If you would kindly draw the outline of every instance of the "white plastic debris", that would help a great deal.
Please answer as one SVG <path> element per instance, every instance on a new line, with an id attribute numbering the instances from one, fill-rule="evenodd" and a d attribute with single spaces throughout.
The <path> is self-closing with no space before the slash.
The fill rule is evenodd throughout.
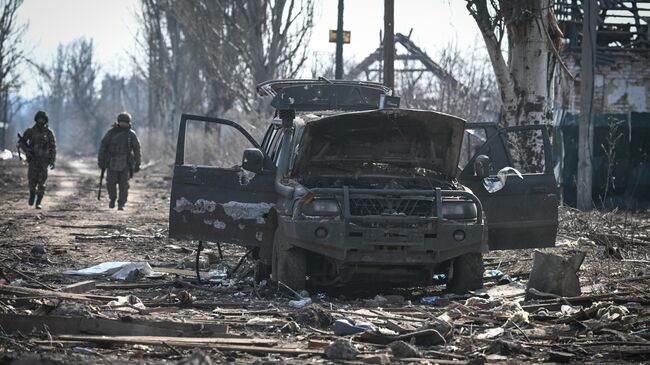
<path id="1" fill-rule="evenodd" d="M 9 160 L 13 158 L 13 155 L 11 151 L 6 149 L 2 149 L 4 150 L 0 151 L 0 160 Z"/>
<path id="2" fill-rule="evenodd" d="M 130 307 L 142 310 L 146 309 L 146 307 L 143 303 L 137 296 L 133 295 L 129 295 L 125 296 L 118 296 L 116 300 L 110 301 L 107 305 L 111 307 L 123 308 L 128 310 L 129 306 Z"/>
<path id="3" fill-rule="evenodd" d="M 112 279 L 119 280 L 133 281 L 141 277 L 150 277 L 154 272 L 150 265 L 146 262 L 132 262 L 134 263 L 129 263 L 121 268 L 111 276 Z"/>
<path id="4" fill-rule="evenodd" d="M 219 269 L 211 270 L 208 273 L 208 277 L 211 279 L 225 279 L 227 276 L 227 270 L 224 268 L 217 268 Z"/>
<path id="5" fill-rule="evenodd" d="M 111 278 L 118 280 L 134 279 L 136 277 L 159 277 L 163 275 L 163 273 L 155 272 L 147 262 L 105 262 L 94 266 L 78 270 L 67 270 L 62 273 L 68 275 L 93 276 L 104 276 L 111 275 Z"/>
<path id="6" fill-rule="evenodd" d="M 307 297 L 300 300 L 295 300 L 289 301 L 288 305 L 291 307 L 296 308 L 302 308 L 312 303 L 312 301 L 310 297 Z"/>
<path id="7" fill-rule="evenodd" d="M 476 339 L 492 339 L 496 338 L 500 336 L 505 332 L 504 328 L 500 327 L 495 327 L 497 328 L 491 328 L 487 330 L 483 333 L 477 335 Z"/>
<path id="8" fill-rule="evenodd" d="M 508 176 L 517 176 L 523 180 L 523 175 L 516 169 L 512 167 L 505 167 L 498 171 L 497 175 L 484 178 L 483 185 L 486 190 L 490 193 L 496 192 L 500 190 L 505 186 Z"/>
<path id="9" fill-rule="evenodd" d="M 12 281 L 11 280 L 10 285 L 15 286 L 24 286 L 27 282 L 25 280 L 21 279 L 16 279 Z"/>
<path id="10" fill-rule="evenodd" d="M 99 353 L 91 349 L 83 347 L 76 346 L 72 349 L 74 353 L 86 354 L 91 355 L 102 356 Z"/>
<path id="11" fill-rule="evenodd" d="M 100 264 L 90 267 L 84 269 L 76 270 L 71 270 L 65 271 L 62 273 L 69 275 L 94 276 L 95 275 L 108 275 L 113 273 L 117 271 L 124 266 L 131 262 L 105 262 Z"/>

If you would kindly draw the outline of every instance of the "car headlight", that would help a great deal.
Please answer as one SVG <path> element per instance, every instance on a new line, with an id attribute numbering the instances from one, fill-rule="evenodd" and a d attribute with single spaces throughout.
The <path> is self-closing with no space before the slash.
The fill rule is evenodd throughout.
<path id="1" fill-rule="evenodd" d="M 341 211 L 337 200 L 332 199 L 316 199 L 306 204 L 302 208 L 302 213 L 309 216 L 332 216 L 339 215 Z"/>
<path id="2" fill-rule="evenodd" d="M 450 219 L 477 219 L 477 209 L 475 204 L 471 201 L 442 201 L 442 214 L 443 218 Z"/>

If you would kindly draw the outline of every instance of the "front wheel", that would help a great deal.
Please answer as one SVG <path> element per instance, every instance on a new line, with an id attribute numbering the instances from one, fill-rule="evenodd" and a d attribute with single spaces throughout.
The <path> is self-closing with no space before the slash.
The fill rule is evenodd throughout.
<path id="1" fill-rule="evenodd" d="M 289 245 L 284 242 L 283 237 L 279 231 L 277 231 L 274 238 L 272 257 L 272 276 L 274 281 L 281 282 L 296 291 L 304 290 L 306 286 L 306 259 L 304 250 L 300 248 Z"/>
<path id="2" fill-rule="evenodd" d="M 457 257 L 453 260 L 450 266 L 447 282 L 447 291 L 457 294 L 464 294 L 471 290 L 481 289 L 483 286 L 483 279 L 484 267 L 481 253 L 468 253 Z"/>

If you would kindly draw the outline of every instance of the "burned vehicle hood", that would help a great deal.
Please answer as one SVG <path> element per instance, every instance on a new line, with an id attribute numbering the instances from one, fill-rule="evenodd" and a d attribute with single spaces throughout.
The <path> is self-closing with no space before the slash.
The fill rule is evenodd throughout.
<path id="1" fill-rule="evenodd" d="M 306 123 L 298 149 L 297 158 L 294 165 L 294 172 L 299 173 L 306 170 L 309 166 L 318 164 L 341 165 L 348 163 L 371 164 L 382 164 L 431 170 L 451 179 L 455 178 L 465 123 L 463 119 L 446 114 L 430 111 L 402 109 L 382 109 L 378 110 L 344 113 L 323 117 Z"/>

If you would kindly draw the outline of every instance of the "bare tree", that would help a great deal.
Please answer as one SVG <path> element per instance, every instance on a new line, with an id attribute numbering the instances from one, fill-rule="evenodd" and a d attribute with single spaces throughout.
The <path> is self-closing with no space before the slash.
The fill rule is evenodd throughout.
<path id="1" fill-rule="evenodd" d="M 226 114 L 234 111 L 259 112 L 264 111 L 254 94 L 254 84 L 268 79 L 295 76 L 306 60 L 307 45 L 311 32 L 313 13 L 313 0 L 194 0 L 141 0 L 142 8 L 141 14 L 144 39 L 142 43 L 148 61 L 143 74 L 149 85 L 149 124 L 157 129 L 154 133 L 163 133 L 158 139 L 162 138 L 170 148 L 165 152 L 172 152 L 178 118 L 182 112 L 191 112 L 199 114 Z"/>
<path id="2" fill-rule="evenodd" d="M 162 152 L 172 152 L 173 148 L 177 122 L 182 112 L 200 112 L 200 106 L 206 98 L 200 97 L 205 87 L 202 82 L 198 80 L 201 71 L 195 60 L 196 52 L 190 48 L 188 38 L 178 20 L 177 14 L 173 9 L 179 4 L 168 0 L 143 0 L 141 16 L 146 40 L 144 44 L 148 62 L 146 69 L 145 77 L 149 85 L 148 107 L 149 111 L 148 115 L 150 130 L 162 144 L 173 147 L 163 149 Z"/>
<path id="3" fill-rule="evenodd" d="M 466 0 L 468 10 L 475 20 L 482 34 L 494 70 L 502 101 L 501 125 L 505 126 L 549 124 L 552 120 L 552 103 L 554 74 L 557 62 L 561 62 L 558 53 L 562 35 L 551 7 L 551 0 Z M 543 141 L 540 133 L 529 133 L 522 137 L 513 133 L 510 145 L 522 153 L 518 154 L 523 160 L 517 161 L 518 165 L 536 168 L 543 165 L 542 152 Z M 508 40 L 507 60 L 504 56 L 502 45 L 504 38 Z"/>
<path id="4" fill-rule="evenodd" d="M 87 131 L 88 135 L 94 135 L 94 140 L 98 146 L 107 125 L 101 121 L 107 119 L 101 117 L 98 112 L 99 98 L 98 92 L 95 86 L 97 80 L 98 66 L 94 58 L 94 46 L 92 40 L 79 39 L 75 41 L 69 46 L 66 67 L 66 71 L 71 101 L 76 107 L 82 119 L 87 121 Z"/>
<path id="5" fill-rule="evenodd" d="M 496 120 L 500 103 L 493 73 L 489 68 L 489 62 L 479 54 L 478 49 L 462 50 L 454 43 L 448 43 L 440 52 L 437 63 L 448 77 L 442 78 L 432 73 L 417 67 L 412 61 L 404 59 L 402 67 L 404 71 L 399 73 L 397 80 L 397 91 L 406 106 L 424 109 L 431 109 L 459 116 L 473 122 L 492 122 Z"/>
<path id="6" fill-rule="evenodd" d="M 193 39 L 207 77 L 221 90 L 229 90 L 226 99 L 234 97 L 244 110 L 251 111 L 259 108 L 252 104 L 254 84 L 274 78 L 294 78 L 307 59 L 308 43 L 311 36 L 314 5 L 312 0 L 201 0 L 186 2 L 174 8 L 184 30 Z"/>
<path id="7" fill-rule="evenodd" d="M 20 47 L 20 43 L 23 35 L 26 29 L 26 25 L 19 25 L 17 22 L 17 11 L 24 1 L 20 0 L 0 0 L 0 104 L 0 148 L 4 148 L 5 144 L 5 131 L 9 123 L 9 117 L 13 108 L 10 98 L 10 93 L 20 87 L 20 76 L 16 71 L 24 59 L 24 54 Z"/>
<path id="8" fill-rule="evenodd" d="M 38 75 L 38 85 L 41 92 L 41 96 L 44 100 L 44 107 L 50 115 L 50 120 L 49 124 L 57 136 L 59 134 L 64 107 L 68 94 L 68 81 L 66 68 L 68 60 L 67 48 L 60 44 L 57 48 L 57 52 L 53 61 L 49 65 L 39 63 L 34 60 L 28 59 L 28 63 L 35 69 Z"/>
<path id="9" fill-rule="evenodd" d="M 181 5 L 170 9 L 179 20 L 180 25 L 187 37 L 185 39 L 192 54 L 194 66 L 200 70 L 200 80 L 207 87 L 203 90 L 207 95 L 208 104 L 204 106 L 207 114 L 221 113 L 233 107 L 236 100 L 242 100 L 244 107 L 250 109 L 249 94 L 241 92 L 245 89 L 242 75 L 246 73 L 242 66 L 241 57 L 233 46 L 234 36 L 227 27 L 223 12 L 216 0 L 209 0 L 189 1 L 185 0 Z"/>
<path id="10" fill-rule="evenodd" d="M 502 125 L 507 126 L 550 123 L 552 116 L 552 81 L 557 60 L 555 56 L 561 40 L 561 33 L 551 7 L 551 0 L 527 0 L 523 1 L 509 0 L 467 0 L 467 7 L 477 23 L 485 42 L 496 77 L 503 104 Z M 502 42 L 507 33 L 508 44 L 507 61 L 502 50 Z"/>

